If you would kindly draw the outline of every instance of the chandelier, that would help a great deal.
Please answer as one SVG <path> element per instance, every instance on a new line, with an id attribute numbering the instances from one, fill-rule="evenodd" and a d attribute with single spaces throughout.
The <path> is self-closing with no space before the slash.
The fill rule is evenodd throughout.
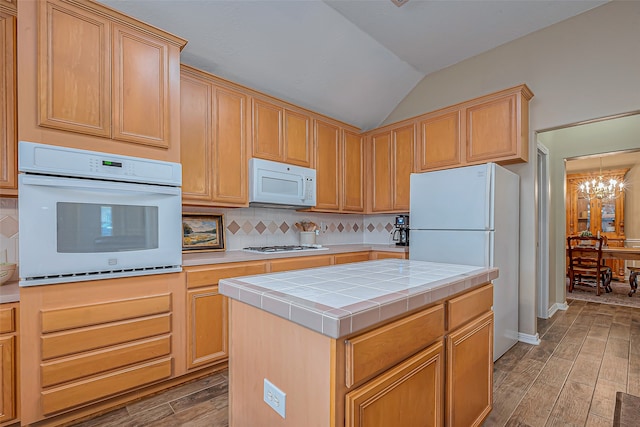
<path id="1" fill-rule="evenodd" d="M 624 189 L 624 182 L 622 181 L 618 182 L 614 177 L 607 180 L 603 179 L 602 170 L 602 160 L 600 157 L 600 174 L 595 178 L 582 182 L 578 187 L 580 191 L 580 195 L 587 200 L 595 199 L 604 200 L 611 200 L 615 199 L 621 195 Z"/>

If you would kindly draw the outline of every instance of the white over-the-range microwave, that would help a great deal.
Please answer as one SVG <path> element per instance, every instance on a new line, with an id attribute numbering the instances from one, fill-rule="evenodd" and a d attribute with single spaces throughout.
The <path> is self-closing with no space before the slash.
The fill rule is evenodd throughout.
<path id="1" fill-rule="evenodd" d="M 316 173 L 314 169 L 255 158 L 250 158 L 249 163 L 249 198 L 250 206 L 259 207 L 270 207 L 291 208 L 312 207 L 316 205 Z"/>

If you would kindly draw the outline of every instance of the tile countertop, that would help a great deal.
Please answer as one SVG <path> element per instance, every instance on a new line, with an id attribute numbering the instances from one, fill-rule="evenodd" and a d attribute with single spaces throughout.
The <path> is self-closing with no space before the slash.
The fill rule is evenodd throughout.
<path id="1" fill-rule="evenodd" d="M 393 259 L 386 259 L 283 272 L 242 277 L 219 280 L 219 289 L 221 293 L 233 299 L 256 307 L 306 327 L 322 334 L 336 339 L 356 332 L 375 324 L 492 280 L 498 277 L 498 269 L 464 265 Z"/>
<path id="2" fill-rule="evenodd" d="M 403 252 L 405 253 L 409 251 L 409 247 L 404 246 L 373 244 L 345 244 L 341 245 L 333 245 L 325 246 L 321 249 L 316 249 L 301 251 L 292 251 L 272 253 L 256 253 L 240 250 L 216 252 L 205 252 L 183 253 L 183 266 L 193 266 L 211 264 L 227 263 L 260 260 L 268 260 L 282 258 L 319 255 L 328 255 L 342 253 L 374 250 L 376 251 Z"/>

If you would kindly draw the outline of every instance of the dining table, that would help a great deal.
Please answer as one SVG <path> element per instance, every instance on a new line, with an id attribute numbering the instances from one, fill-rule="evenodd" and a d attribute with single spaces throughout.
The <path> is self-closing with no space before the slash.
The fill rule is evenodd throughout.
<path id="1" fill-rule="evenodd" d="M 602 247 L 602 258 L 605 259 L 640 260 L 640 247 Z M 637 291 L 638 285 L 638 276 L 640 273 L 640 267 L 627 267 L 630 271 L 629 281 L 630 289 L 628 296 L 630 297 Z"/>

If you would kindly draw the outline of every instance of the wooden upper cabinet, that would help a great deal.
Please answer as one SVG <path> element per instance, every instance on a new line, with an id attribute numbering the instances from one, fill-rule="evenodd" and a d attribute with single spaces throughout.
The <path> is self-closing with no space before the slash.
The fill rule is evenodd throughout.
<path id="1" fill-rule="evenodd" d="M 524 162 L 528 161 L 528 102 L 533 95 L 526 86 L 522 85 L 469 103 L 465 110 L 466 118 L 466 163 L 478 163 L 492 161 L 503 163 Z"/>
<path id="2" fill-rule="evenodd" d="M 314 127 L 316 150 L 316 202 L 316 208 L 320 210 L 328 210 L 335 211 L 340 210 L 340 128 L 332 124 L 315 119 Z"/>
<path id="3" fill-rule="evenodd" d="M 372 212 L 389 211 L 393 210 L 393 190 L 391 185 L 392 163 L 392 141 L 390 132 L 384 132 L 379 134 L 375 134 L 371 136 L 370 146 L 371 154 L 371 170 L 372 174 L 371 179 L 372 187 L 371 198 Z"/>
<path id="4" fill-rule="evenodd" d="M 362 135 L 348 130 L 344 130 L 343 135 L 341 160 L 342 160 L 341 170 L 342 176 L 342 210 L 350 212 L 364 212 L 364 139 Z"/>
<path id="5" fill-rule="evenodd" d="M 110 24 L 107 18 L 101 16 L 59 1 L 46 1 L 39 4 L 38 52 L 39 84 L 39 125 L 48 127 L 104 137 L 111 137 L 111 73 Z"/>
<path id="6" fill-rule="evenodd" d="M 392 182 L 393 194 L 393 210 L 396 211 L 408 212 L 410 195 L 409 191 L 410 181 L 410 175 L 413 169 L 413 158 L 415 134 L 415 128 L 413 124 L 392 130 L 393 144 L 392 148 L 393 170 Z"/>
<path id="7" fill-rule="evenodd" d="M 179 57 L 181 48 L 186 41 L 140 22 L 97 3 L 86 1 L 44 0 L 36 4 L 38 85 L 37 104 L 37 125 L 125 142 L 168 149 L 171 144 L 179 145 L 178 137 Z M 53 136 L 51 141 L 41 141 L 59 144 Z M 84 147 L 100 150 L 100 143 L 95 147 Z M 172 118 L 176 131 L 172 132 Z M 123 148 L 122 153 L 131 154 Z"/>
<path id="8" fill-rule="evenodd" d="M 253 156 L 269 160 L 282 161 L 283 157 L 282 119 L 283 109 L 266 101 L 254 98 L 252 100 L 252 148 Z"/>
<path id="9" fill-rule="evenodd" d="M 212 87 L 210 83 L 199 77 L 186 71 L 183 66 L 181 74 L 181 143 L 182 183 L 182 195 L 184 204 L 201 202 L 206 203 L 213 199 L 213 179 L 212 174 L 213 152 L 212 107 Z"/>
<path id="10" fill-rule="evenodd" d="M 528 161 L 528 102 L 534 96 L 526 85 L 521 85 L 419 116 L 415 119 L 418 125 L 418 140 L 416 146 L 416 171 L 421 172 L 491 162 L 504 164 Z"/>
<path id="11" fill-rule="evenodd" d="M 247 95 L 218 83 L 215 77 L 183 65 L 181 77 L 181 160 L 183 167 L 183 203 L 190 205 L 210 205 L 236 207 L 246 206 L 248 202 L 247 167 L 247 119 L 248 99 Z"/>
<path id="12" fill-rule="evenodd" d="M 169 91 L 168 68 L 169 64 L 167 44 L 131 27 L 119 25 L 112 25 L 112 51 L 113 65 L 112 74 L 113 96 L 113 139 L 162 147 L 167 147 L 169 143 Z M 150 69 L 154 72 L 143 72 Z"/>
<path id="13" fill-rule="evenodd" d="M 16 94 L 16 17 L 12 14 L 6 13 L 0 7 L 0 190 L 3 195 L 10 194 L 17 195 L 17 161 Z"/>
<path id="14" fill-rule="evenodd" d="M 311 167 L 312 151 L 312 145 L 310 141 L 311 118 L 306 115 L 286 109 L 285 108 L 283 117 L 284 121 L 284 162 L 307 167 Z"/>
<path id="15" fill-rule="evenodd" d="M 443 114 L 429 115 L 418 121 L 419 137 L 419 142 L 416 147 L 417 163 L 417 167 L 418 171 L 424 171 L 455 166 L 458 166 L 461 162 L 460 110 L 456 110 Z"/>
<path id="16" fill-rule="evenodd" d="M 277 103 L 254 97 L 252 101 L 252 156 L 269 160 L 278 161 L 307 167 L 311 167 L 312 163 L 311 125 L 311 117 L 305 114 L 285 107 Z"/>
<path id="17" fill-rule="evenodd" d="M 372 180 L 371 199 L 371 211 L 376 212 L 407 212 L 409 208 L 409 183 L 410 175 L 413 169 L 413 152 L 415 144 L 415 125 L 411 123 L 389 129 L 381 133 L 371 135 L 370 140 Z"/>

